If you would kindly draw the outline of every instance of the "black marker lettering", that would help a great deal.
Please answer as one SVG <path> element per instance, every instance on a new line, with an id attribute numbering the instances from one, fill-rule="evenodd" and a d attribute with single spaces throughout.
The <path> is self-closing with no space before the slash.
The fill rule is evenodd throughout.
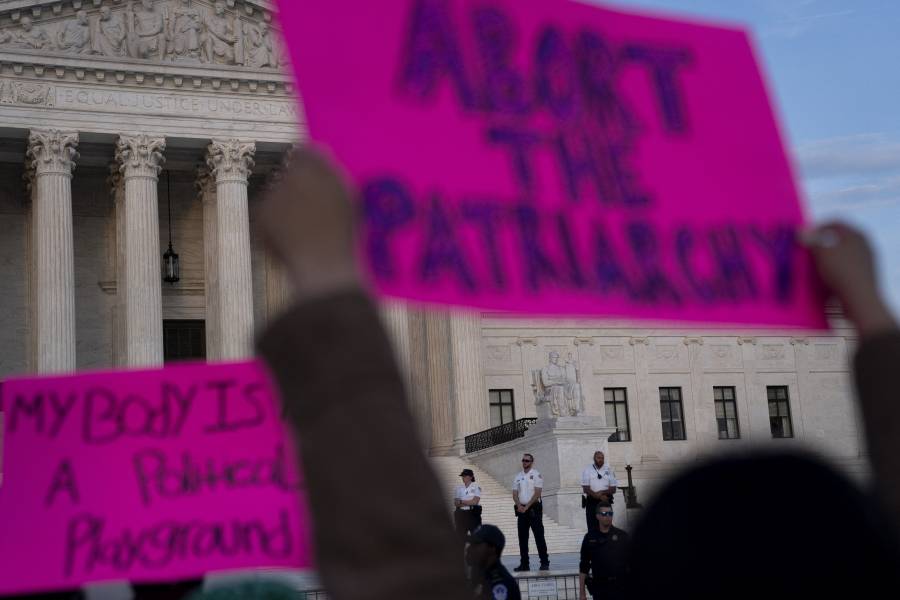
<path id="1" fill-rule="evenodd" d="M 371 268 L 376 277 L 383 280 L 393 280 L 396 276 L 396 269 L 390 249 L 390 237 L 398 229 L 412 221 L 415 214 L 415 209 L 411 195 L 400 181 L 392 178 L 384 178 L 369 182 L 364 186 L 362 194 L 367 232 L 366 246 Z"/>
<path id="2" fill-rule="evenodd" d="M 76 483 L 74 474 L 71 463 L 69 459 L 63 459 L 55 471 L 51 484 L 51 486 L 45 499 L 45 508 L 50 508 L 53 504 L 58 493 L 63 492 L 68 493 L 70 501 L 76 505 L 80 503 L 80 498 Z"/>

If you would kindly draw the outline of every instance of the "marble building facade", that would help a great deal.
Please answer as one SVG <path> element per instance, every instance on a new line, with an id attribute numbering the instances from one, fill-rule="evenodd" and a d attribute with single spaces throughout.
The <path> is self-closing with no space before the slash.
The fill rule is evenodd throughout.
<path id="1" fill-rule="evenodd" d="M 49 373 L 86 369 L 151 366 L 163 363 L 163 321 L 204 321 L 206 355 L 211 361 L 249 357 L 253 332 L 266 324 L 290 299 L 284 278 L 256 241 L 252 225 L 258 200 L 275 177 L 290 147 L 303 141 L 303 116 L 281 50 L 269 3 L 263 0 L 3 0 L 0 9 L 0 377 L 27 372 Z M 831 335 L 749 330 L 729 331 L 608 321 L 523 319 L 491 314 L 448 314 L 411 309 L 399 303 L 385 303 L 382 312 L 404 369 L 423 444 L 433 456 L 463 454 L 465 437 L 497 424 L 490 400 L 503 397 L 502 420 L 538 417 L 536 377 L 554 351 L 576 377 L 559 399 L 579 385 L 576 414 L 604 427 L 627 427 L 627 441 L 602 442 L 610 460 L 623 476 L 625 464 L 632 464 L 638 485 L 648 490 L 670 472 L 703 456 L 754 445 L 814 447 L 856 475 L 866 473 L 863 436 L 853 403 L 847 362 L 857 341 L 837 314 Z M 162 282 L 160 262 L 168 243 L 168 201 L 171 205 L 173 245 L 181 257 L 181 281 L 172 285 Z M 714 388 L 731 388 L 730 425 L 738 437 L 720 439 Z M 678 389 L 680 439 L 670 439 L 674 420 L 671 400 L 664 420 L 659 389 Z M 574 497 L 581 489 L 573 475 L 560 473 L 552 493 Z M 768 396 L 775 387 L 783 392 L 787 415 L 771 415 Z M 576 473 L 591 459 L 588 448 L 567 458 Z M 777 419 L 789 419 L 790 436 L 773 437 Z M 625 425 L 609 420 L 624 413 Z"/>

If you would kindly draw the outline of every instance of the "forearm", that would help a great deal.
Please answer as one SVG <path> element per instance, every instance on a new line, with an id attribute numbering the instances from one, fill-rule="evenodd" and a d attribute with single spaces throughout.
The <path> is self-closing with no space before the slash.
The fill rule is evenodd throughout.
<path id="1" fill-rule="evenodd" d="M 533 505 L 539 501 L 541 497 L 541 492 L 540 490 L 536 490 L 529 502 L 528 502 L 526 506 L 526 510 L 530 509 Z"/>
<path id="2" fill-rule="evenodd" d="M 900 525 L 900 439 L 896 436 L 900 426 L 900 403 L 895 401 L 896 391 L 900 385 L 900 332 L 895 328 L 864 338 L 855 358 L 855 372 L 858 395 L 865 426 L 870 459 L 874 472 L 873 480 L 885 506 L 892 515 L 896 525 Z"/>
<path id="3" fill-rule="evenodd" d="M 337 600 L 397 597 L 436 597 L 454 600 L 465 596 L 466 591 L 456 543 L 435 478 L 428 465 L 405 402 L 401 376 L 392 358 L 393 354 L 372 302 L 360 292 L 346 291 L 299 304 L 270 327 L 260 342 L 261 355 L 271 368 L 282 393 L 285 416 L 296 431 L 314 523 L 326 526 L 314 527 L 317 567 L 331 597 Z M 365 537 L 359 535 L 358 525 L 345 517 L 360 510 L 358 495 L 346 476 L 346 466 L 373 454 L 402 478 L 407 494 L 397 495 L 386 486 L 372 486 L 365 499 L 366 511 L 379 516 L 367 522 Z M 347 575 L 358 572 L 365 565 L 365 580 Z"/>

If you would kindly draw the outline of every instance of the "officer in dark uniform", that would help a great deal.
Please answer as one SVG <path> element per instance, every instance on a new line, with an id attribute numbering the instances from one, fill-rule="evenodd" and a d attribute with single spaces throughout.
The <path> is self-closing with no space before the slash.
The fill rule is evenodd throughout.
<path id="1" fill-rule="evenodd" d="M 518 584 L 501 562 L 500 558 L 505 544 L 505 537 L 497 526 L 484 524 L 480 526 L 471 533 L 466 556 L 467 562 L 473 569 L 474 598 L 480 600 L 521 600 Z"/>
<path id="2" fill-rule="evenodd" d="M 579 569 L 580 573 L 580 600 L 586 600 L 586 587 L 593 597 L 605 600 L 619 600 L 625 597 L 626 577 L 628 572 L 627 557 L 630 536 L 624 531 L 612 526 L 613 512 L 610 503 L 601 501 L 596 508 L 596 517 L 600 528 L 589 531 L 584 537 L 581 548 Z"/>

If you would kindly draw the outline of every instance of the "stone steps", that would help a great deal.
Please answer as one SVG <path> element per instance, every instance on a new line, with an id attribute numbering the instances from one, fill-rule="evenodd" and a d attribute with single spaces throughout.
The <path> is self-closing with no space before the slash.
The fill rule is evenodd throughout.
<path id="1" fill-rule="evenodd" d="M 431 457 L 431 462 L 444 489 L 448 505 L 452 509 L 452 501 L 456 487 L 461 484 L 460 472 L 465 468 L 473 468 L 476 475 L 476 481 L 482 488 L 481 506 L 483 506 L 482 521 L 500 527 L 507 539 L 504 555 L 518 555 L 517 531 L 511 489 L 511 485 L 502 484 L 486 473 L 465 462 L 460 457 Z M 549 554 L 553 554 L 579 552 L 585 531 L 561 525 L 544 515 L 543 521 Z M 530 541 L 530 550 L 533 555 L 537 553 L 533 538 Z"/>

